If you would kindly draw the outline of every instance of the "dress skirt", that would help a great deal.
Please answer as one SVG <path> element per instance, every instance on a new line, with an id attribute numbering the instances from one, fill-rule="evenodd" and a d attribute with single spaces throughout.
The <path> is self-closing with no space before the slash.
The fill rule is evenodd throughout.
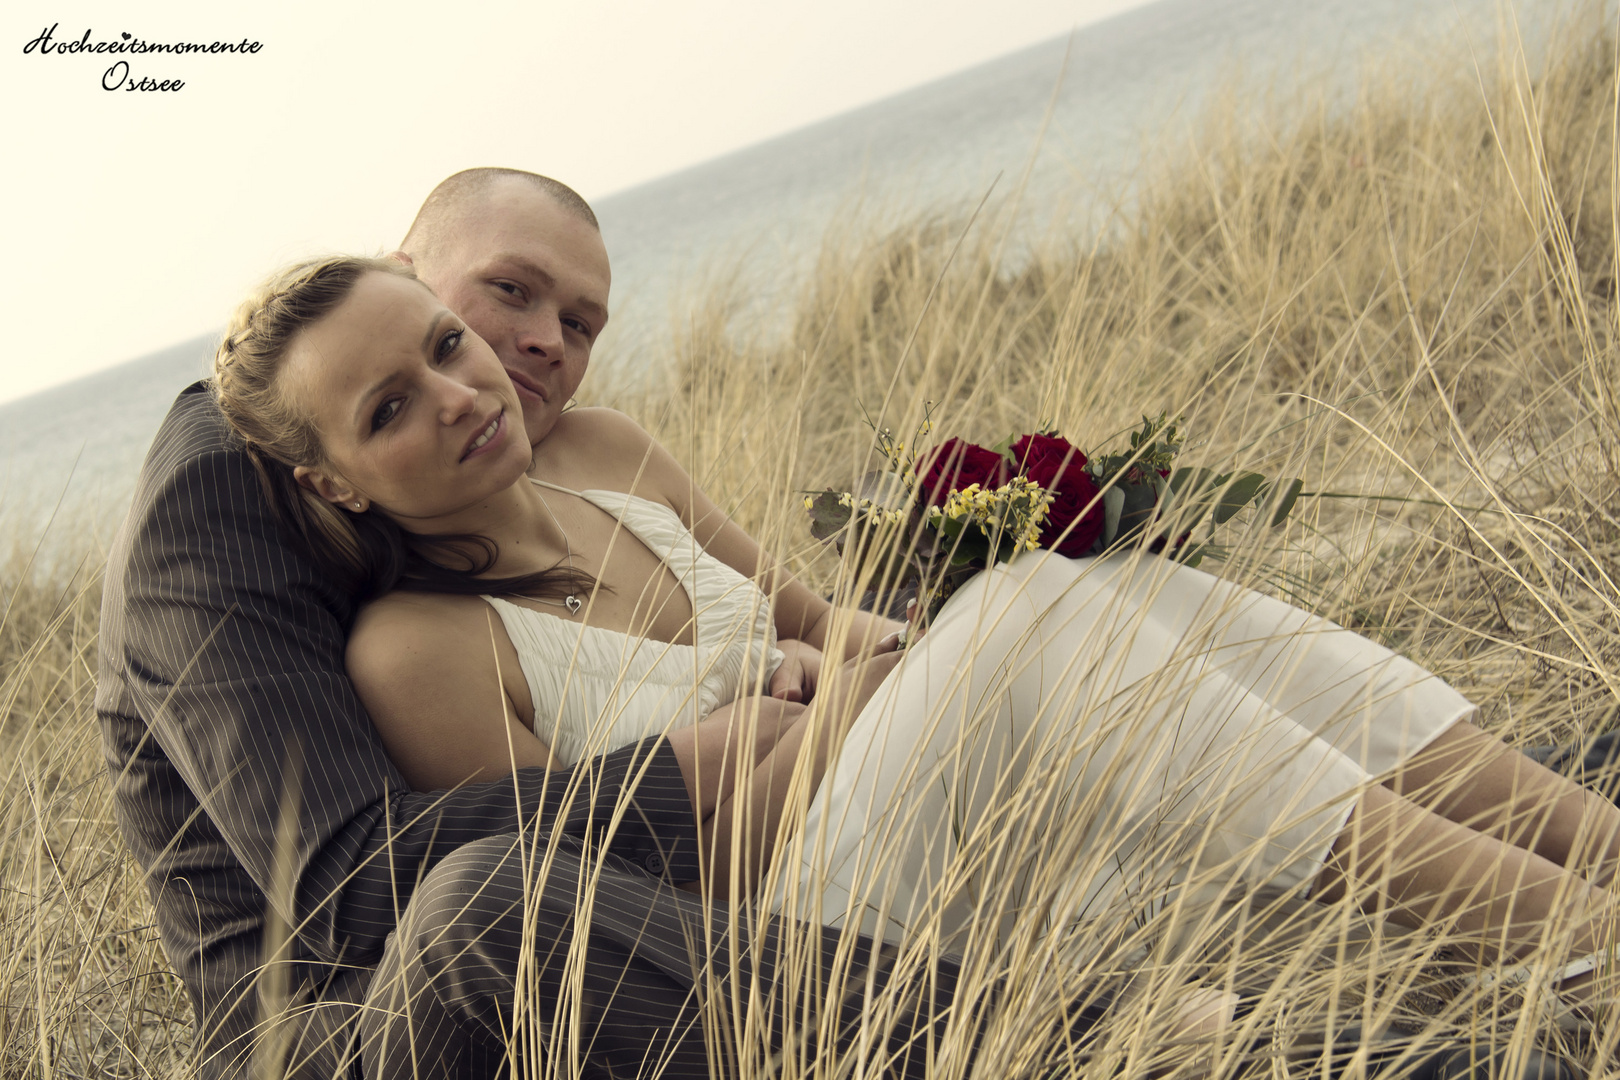
<path id="1" fill-rule="evenodd" d="M 1366 783 L 1395 769 L 1474 708 L 1445 682 L 1372 641 L 1286 603 L 1164 559 L 1132 553 L 1075 561 L 1039 550 L 978 575 L 956 593 L 855 720 L 777 871 L 774 907 L 828 925 L 854 924 L 896 943 L 925 933 L 956 949 L 977 933 L 1004 939 L 1032 916 L 1045 928 L 1108 919 L 1139 923 L 1194 884 L 1203 896 L 1269 886 L 1309 888 Z"/>

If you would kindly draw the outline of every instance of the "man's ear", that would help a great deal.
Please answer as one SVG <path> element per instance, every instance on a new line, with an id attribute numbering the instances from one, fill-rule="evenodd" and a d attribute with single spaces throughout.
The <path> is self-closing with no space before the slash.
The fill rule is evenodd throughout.
<path id="1" fill-rule="evenodd" d="M 295 482 L 325 500 L 343 508 L 361 512 L 369 503 L 363 496 L 359 495 L 341 478 L 318 468 L 297 465 L 293 471 Z"/>
<path id="2" fill-rule="evenodd" d="M 414 260 L 408 253 L 403 250 L 397 250 L 390 253 L 387 257 L 406 266 L 410 266 L 414 267 Z"/>

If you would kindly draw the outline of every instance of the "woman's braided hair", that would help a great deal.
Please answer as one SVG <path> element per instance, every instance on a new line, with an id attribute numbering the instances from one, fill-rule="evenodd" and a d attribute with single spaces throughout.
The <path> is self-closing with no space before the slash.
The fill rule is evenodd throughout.
<path id="1" fill-rule="evenodd" d="M 351 293 L 356 283 L 368 273 L 386 273 L 416 279 L 412 269 L 391 259 L 350 256 L 333 256 L 294 264 L 270 276 L 235 312 L 215 354 L 213 388 L 216 400 L 257 471 L 267 501 L 291 537 L 337 585 L 362 600 L 399 588 L 461 594 L 489 593 L 555 599 L 596 586 L 591 575 L 558 566 L 533 574 L 496 578 L 481 577 L 495 562 L 499 551 L 492 539 L 478 535 L 424 536 L 408 532 L 381 512 L 343 510 L 297 482 L 293 469 L 328 464 L 314 419 L 286 394 L 278 379 L 288 352 L 300 334 L 331 314 Z"/>

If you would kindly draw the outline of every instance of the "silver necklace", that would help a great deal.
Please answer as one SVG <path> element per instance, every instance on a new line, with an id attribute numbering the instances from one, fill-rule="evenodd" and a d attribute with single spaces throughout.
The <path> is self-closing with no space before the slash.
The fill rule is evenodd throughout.
<path id="1" fill-rule="evenodd" d="M 535 490 L 543 505 L 564 539 L 568 568 L 572 573 L 574 566 L 571 543 L 565 529 L 561 525 L 544 496 L 540 486 L 536 483 Z M 562 601 L 548 600 L 536 597 L 524 597 L 532 601 L 557 606 L 564 606 L 571 616 L 578 614 L 584 603 L 575 593 L 569 593 Z"/>

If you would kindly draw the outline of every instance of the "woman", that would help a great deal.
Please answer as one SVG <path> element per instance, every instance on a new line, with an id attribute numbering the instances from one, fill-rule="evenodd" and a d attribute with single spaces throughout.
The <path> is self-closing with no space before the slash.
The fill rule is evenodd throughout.
<path id="1" fill-rule="evenodd" d="M 1045 894 L 1047 923 L 1064 924 L 1140 900 L 1265 881 L 1306 887 L 1320 900 L 1344 895 L 1412 926 L 1445 922 L 1473 937 L 1482 960 L 1509 960 L 1538 948 L 1549 925 L 1558 929 L 1557 989 L 1580 999 L 1612 944 L 1605 887 L 1620 856 L 1620 814 L 1472 727 L 1468 702 L 1411 664 L 1310 615 L 1168 562 L 1127 557 L 1073 561 L 1038 552 L 973 579 L 902 663 L 883 620 L 841 614 L 771 564 L 641 429 L 606 409 L 568 413 L 531 453 L 513 391 L 493 353 L 401 266 L 341 257 L 290 269 L 241 309 L 215 365 L 220 403 L 260 464 L 272 503 L 334 574 L 373 597 L 353 627 L 350 673 L 394 759 L 414 785 L 434 789 L 524 766 L 564 763 L 661 730 L 669 733 L 710 846 L 709 888 L 748 892 L 787 850 L 777 904 L 826 923 L 852 918 L 897 941 L 925 932 L 1007 942 L 1031 875 L 1066 858 L 1074 886 Z M 781 664 L 784 653 L 803 671 L 811 707 L 751 695 Z M 817 649 L 847 661 L 818 686 Z M 790 808 L 809 804 L 805 827 L 784 831 Z"/>

